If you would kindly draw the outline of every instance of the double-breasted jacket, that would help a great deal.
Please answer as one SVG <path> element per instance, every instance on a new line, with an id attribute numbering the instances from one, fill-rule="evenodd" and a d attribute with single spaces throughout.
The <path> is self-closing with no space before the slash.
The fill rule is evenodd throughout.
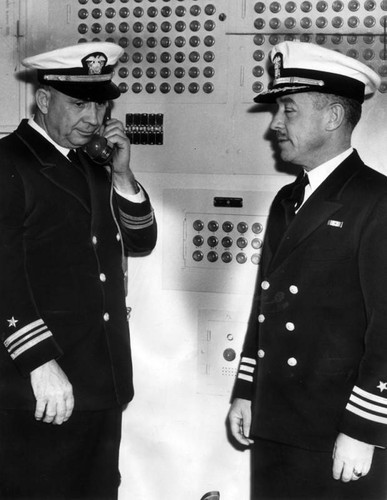
<path id="1" fill-rule="evenodd" d="M 133 395 L 131 353 L 125 299 L 124 272 L 122 264 L 124 254 L 150 252 L 156 243 L 156 223 L 149 199 L 142 203 L 133 203 L 117 195 L 112 188 L 108 172 L 104 168 L 94 166 L 84 159 L 77 165 L 72 164 L 50 143 L 23 120 L 16 131 L 0 141 L 0 320 L 1 332 L 0 359 L 0 408 L 23 409 L 34 408 L 35 404 L 28 374 L 35 368 L 52 359 L 56 359 L 73 385 L 76 410 L 90 410 L 107 408 L 127 403 Z"/>
<path id="2" fill-rule="evenodd" d="M 271 237 L 276 228 L 282 224 L 284 215 L 283 200 L 289 197 L 293 185 L 283 187 L 273 201 L 269 216 L 262 257 L 250 318 L 233 395 L 253 401 L 251 435 L 309 449 L 332 451 L 337 434 L 341 432 L 361 441 L 383 446 L 387 446 L 387 177 L 365 166 L 355 150 L 319 187 L 304 204 L 285 231 L 277 249 L 272 248 Z"/>

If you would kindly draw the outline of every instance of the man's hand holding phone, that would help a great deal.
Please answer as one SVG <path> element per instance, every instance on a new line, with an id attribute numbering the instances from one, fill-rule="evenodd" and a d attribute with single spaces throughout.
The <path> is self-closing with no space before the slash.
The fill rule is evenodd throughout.
<path id="1" fill-rule="evenodd" d="M 130 142 L 125 132 L 123 124 L 119 120 L 112 118 L 107 121 L 102 127 L 100 133 L 104 137 L 114 146 L 114 150 L 112 162 L 112 173 L 114 186 L 120 191 L 124 192 L 129 195 L 139 193 L 139 188 L 132 171 L 130 167 Z"/>

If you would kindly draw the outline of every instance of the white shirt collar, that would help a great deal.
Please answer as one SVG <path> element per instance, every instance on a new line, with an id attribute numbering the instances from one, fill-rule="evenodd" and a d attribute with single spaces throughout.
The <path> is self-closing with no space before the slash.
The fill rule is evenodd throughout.
<path id="1" fill-rule="evenodd" d="M 317 167 L 307 172 L 309 180 L 310 187 L 312 192 L 317 189 L 322 182 L 353 152 L 353 148 L 351 147 L 347 149 L 347 150 Z"/>
<path id="2" fill-rule="evenodd" d="M 28 119 L 28 124 L 36 131 L 40 134 L 47 140 L 56 147 L 57 150 L 66 157 L 67 157 L 68 154 L 70 150 L 71 149 L 63 147 L 56 143 L 47 133 L 44 129 L 37 124 L 33 118 Z"/>
<path id="3" fill-rule="evenodd" d="M 309 182 L 305 189 L 305 194 L 303 204 L 311 195 L 325 180 L 344 160 L 352 154 L 354 148 L 350 147 L 345 151 L 310 171 L 306 172 L 308 176 Z"/>

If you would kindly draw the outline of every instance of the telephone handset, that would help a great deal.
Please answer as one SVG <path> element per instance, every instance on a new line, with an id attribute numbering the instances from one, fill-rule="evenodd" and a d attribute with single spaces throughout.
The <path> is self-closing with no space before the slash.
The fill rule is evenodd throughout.
<path id="1" fill-rule="evenodd" d="M 82 150 L 86 153 L 93 163 L 102 166 L 109 164 L 114 152 L 114 145 L 108 141 L 105 137 L 95 134 L 89 142 L 82 147 Z"/>
<path id="2" fill-rule="evenodd" d="M 95 134 L 88 143 L 81 148 L 87 155 L 91 160 L 91 161 L 97 165 L 104 166 L 109 164 L 114 152 L 114 145 L 110 142 L 104 137 L 98 134 Z M 111 117 L 111 108 L 108 104 L 104 118 L 103 123 L 105 124 Z"/>

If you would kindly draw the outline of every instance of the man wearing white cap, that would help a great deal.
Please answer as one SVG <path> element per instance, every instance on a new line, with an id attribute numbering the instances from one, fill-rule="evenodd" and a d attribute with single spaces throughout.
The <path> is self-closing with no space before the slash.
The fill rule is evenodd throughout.
<path id="1" fill-rule="evenodd" d="M 274 79 L 270 88 L 256 98 L 256 102 L 276 102 L 277 106 L 271 125 L 282 160 L 303 167 L 295 182 L 282 188 L 274 199 L 269 215 L 259 275 L 229 416 L 231 431 L 240 443 L 252 446 L 252 499 L 387 499 L 387 292 L 387 178 L 366 166 L 351 145 L 351 134 L 361 116 L 361 106 L 366 96 L 375 92 L 380 82 L 378 75 L 365 65 L 341 54 L 312 44 L 285 42 L 273 48 Z"/>
<path id="2" fill-rule="evenodd" d="M 136 180 L 130 166 L 130 145 L 121 122 L 113 118 L 104 124 L 109 101 L 120 96 L 119 88 L 112 82 L 113 68 L 123 51 L 119 46 L 109 43 L 85 43 L 26 58 L 23 63 L 28 69 L 37 70 L 39 86 L 36 92 L 36 114 L 29 120 L 23 120 L 16 131 L 0 141 L 0 248 L 1 286 L 0 319 L 3 348 L 0 352 L 0 497 L 6 499 L 69 499 L 116 500 L 120 479 L 118 467 L 122 409 L 133 397 L 131 353 L 125 299 L 125 263 L 127 254 L 149 254 L 156 242 L 156 223 L 148 196 Z M 103 154 L 96 165 L 82 149 L 97 133 L 105 138 L 102 146 L 96 143 Z"/>

